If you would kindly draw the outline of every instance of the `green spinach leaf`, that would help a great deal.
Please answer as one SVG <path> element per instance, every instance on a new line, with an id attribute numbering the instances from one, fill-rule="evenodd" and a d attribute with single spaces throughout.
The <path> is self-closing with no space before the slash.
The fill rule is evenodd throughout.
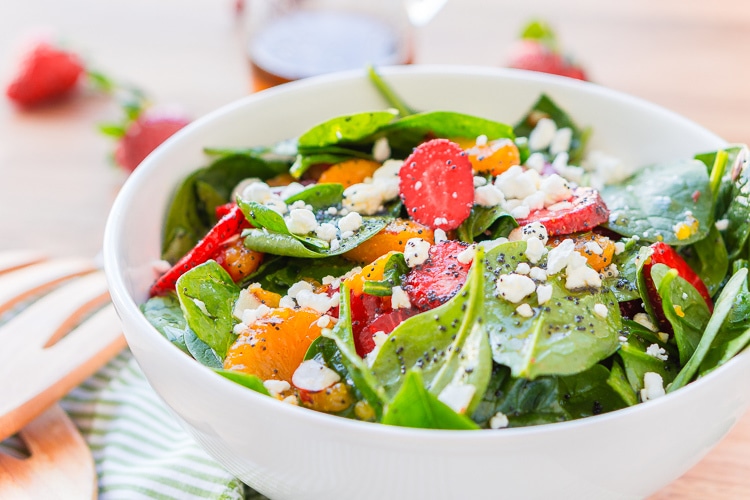
<path id="1" fill-rule="evenodd" d="M 404 382 L 387 407 L 382 420 L 382 424 L 406 427 L 436 429 L 470 430 L 479 428 L 471 419 L 454 411 L 448 406 L 440 401 L 425 388 L 420 371 L 411 369 L 404 378 Z"/>
<path id="2" fill-rule="evenodd" d="M 186 332 L 184 337 L 187 348 L 191 356 L 196 360 L 205 366 L 216 369 L 222 369 L 223 365 L 222 361 L 214 350 L 206 343 L 199 338 L 192 330 L 188 329 Z"/>
<path id="3" fill-rule="evenodd" d="M 336 117 L 319 124 L 313 127 L 299 137 L 298 142 L 298 149 L 309 148 L 321 148 L 335 145 L 358 142 L 371 136 L 393 120 L 398 112 L 394 110 L 386 110 L 360 113 Z"/>
<path id="4" fill-rule="evenodd" d="M 526 241 L 502 243 L 487 254 L 486 286 L 484 304 L 485 327 L 489 332 L 494 361 L 510 367 L 514 377 L 533 379 L 542 375 L 567 375 L 583 371 L 611 355 L 619 346 L 618 338 L 621 327 L 621 318 L 617 301 L 610 290 L 593 290 L 571 291 L 566 288 L 564 275 L 550 276 L 547 283 L 552 286 L 552 298 L 542 306 L 538 305 L 535 292 L 519 303 L 512 303 L 496 296 L 495 277 L 513 272 L 520 262 L 528 262 L 525 256 Z M 528 318 L 520 315 L 516 310 L 521 303 L 528 303 L 534 315 Z M 603 304 L 608 310 L 605 318 L 593 312 L 595 304 Z"/>
<path id="5" fill-rule="evenodd" d="M 384 267 L 383 280 L 379 281 L 373 281 L 365 280 L 362 288 L 365 294 L 378 296 L 391 296 L 393 287 L 401 285 L 402 279 L 409 271 L 409 267 L 406 263 L 403 253 L 394 253 L 389 257 Z"/>
<path id="6" fill-rule="evenodd" d="M 238 384 L 265 395 L 270 396 L 268 391 L 263 384 L 263 381 L 257 376 L 241 372 L 221 369 L 219 368 L 214 370 L 218 374 Z"/>
<path id="7" fill-rule="evenodd" d="M 214 261 L 210 260 L 186 272 L 178 279 L 176 287 L 181 307 L 188 325 L 198 338 L 204 342 L 217 353 L 220 359 L 224 359 L 229 348 L 237 337 L 233 332 L 233 327 L 238 322 L 232 314 L 235 302 L 239 296 L 240 290 L 226 271 Z"/>
<path id="8" fill-rule="evenodd" d="M 600 192 L 610 211 L 608 228 L 624 236 L 637 236 L 642 240 L 651 242 L 662 241 L 670 245 L 685 245 L 694 243 L 706 237 L 713 223 L 712 200 L 708 176 L 705 166 L 697 160 L 688 160 L 673 163 L 654 165 L 640 170 L 620 184 L 607 186 Z"/>
<path id="9" fill-rule="evenodd" d="M 297 201 L 301 201 L 312 206 L 314 210 L 322 210 L 340 204 L 343 198 L 343 193 L 344 189 L 343 185 L 336 183 L 317 183 L 308 187 L 296 194 L 286 199 L 284 203 L 291 204 Z"/>
<path id="10" fill-rule="evenodd" d="M 185 343 L 185 334 L 187 329 L 187 325 L 176 294 L 172 293 L 166 295 L 152 297 L 145 303 L 141 307 L 142 312 L 148 321 L 166 338 L 177 346 L 184 352 L 189 353 L 188 349 Z"/>
<path id="11" fill-rule="evenodd" d="M 696 272 L 706 286 L 711 296 L 715 295 L 726 278 L 727 273 L 729 269 L 729 260 L 726 246 L 719 230 L 712 224 L 708 236 L 685 248 L 682 255 L 692 270 Z"/>
<path id="12" fill-rule="evenodd" d="M 507 236 L 514 228 L 518 227 L 517 221 L 506 211 L 501 206 L 485 207 L 477 205 L 472 207 L 469 217 L 461 223 L 457 230 L 458 237 L 461 241 L 469 243 L 474 242 L 476 238 L 483 235 L 488 231 L 487 239 L 494 239 Z"/>

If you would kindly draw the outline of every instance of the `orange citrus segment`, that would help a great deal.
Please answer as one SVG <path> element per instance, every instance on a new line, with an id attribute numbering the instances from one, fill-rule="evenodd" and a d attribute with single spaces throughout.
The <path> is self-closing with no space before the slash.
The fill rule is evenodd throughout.
<path id="1" fill-rule="evenodd" d="M 407 241 L 412 238 L 421 238 L 430 242 L 430 244 L 434 244 L 434 235 L 433 230 L 423 225 L 413 221 L 402 219 L 394 219 L 381 231 L 355 248 L 342 255 L 352 261 L 364 264 L 373 262 L 381 256 L 393 251 L 403 252 Z"/>

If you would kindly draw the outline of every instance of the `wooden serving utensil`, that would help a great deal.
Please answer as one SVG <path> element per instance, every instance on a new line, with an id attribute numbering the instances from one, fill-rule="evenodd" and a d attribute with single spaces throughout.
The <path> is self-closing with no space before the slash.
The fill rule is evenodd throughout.
<path id="1" fill-rule="evenodd" d="M 0 252 L 0 441 L 16 433 L 24 440 L 31 454 L 26 460 L 0 455 L 0 498 L 60 498 L 61 491 L 73 498 L 92 498 L 90 494 L 81 495 L 81 488 L 94 488 L 96 479 L 89 449 L 73 424 L 55 402 L 94 373 L 126 346 L 114 308 L 110 302 L 104 275 L 91 261 L 76 259 L 45 259 L 42 255 L 26 252 Z M 65 471 L 65 461 L 80 463 L 75 473 Z M 69 483 L 75 478 L 78 489 L 73 491 Z"/>

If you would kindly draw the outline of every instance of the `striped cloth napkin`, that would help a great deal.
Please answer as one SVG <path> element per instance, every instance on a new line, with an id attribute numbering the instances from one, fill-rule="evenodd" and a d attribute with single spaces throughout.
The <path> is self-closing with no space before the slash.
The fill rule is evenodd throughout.
<path id="1" fill-rule="evenodd" d="M 74 421 L 91 448 L 98 474 L 100 499 L 185 499 L 257 500 L 265 498 L 233 477 L 203 451 L 178 423 L 150 386 L 131 353 L 125 350 L 107 365 L 64 398 L 60 403 Z M 0 443 L 0 451 L 12 454 L 21 454 L 23 446 L 18 438 L 12 437 Z"/>

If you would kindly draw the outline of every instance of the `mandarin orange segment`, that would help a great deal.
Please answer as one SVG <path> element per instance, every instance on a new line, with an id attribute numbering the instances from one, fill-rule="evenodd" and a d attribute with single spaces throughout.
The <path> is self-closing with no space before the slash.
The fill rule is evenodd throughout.
<path id="1" fill-rule="evenodd" d="M 453 140 L 458 144 L 466 151 L 474 171 L 479 174 L 490 174 L 494 176 L 499 175 L 515 165 L 520 165 L 520 154 L 518 148 L 512 140 L 503 138 L 490 141 L 480 145 L 473 139 L 458 138 Z"/>
<path id="2" fill-rule="evenodd" d="M 245 246 L 242 238 L 237 238 L 236 240 L 226 245 L 216 259 L 216 260 L 230 275 L 235 282 L 239 282 L 246 276 L 256 271 L 262 262 L 264 254 L 250 249 Z"/>
<path id="3" fill-rule="evenodd" d="M 270 178 L 265 181 L 268 186 L 273 187 L 277 187 L 286 186 L 292 183 L 292 182 L 296 182 L 296 179 L 288 173 L 284 172 Z"/>
<path id="4" fill-rule="evenodd" d="M 368 178 L 372 177 L 374 173 L 381 165 L 374 161 L 363 159 L 351 159 L 331 166 L 323 172 L 318 180 L 319 183 L 340 183 L 346 188 L 356 184 L 364 182 Z"/>
<path id="5" fill-rule="evenodd" d="M 402 219 L 394 219 L 381 231 L 355 248 L 342 255 L 349 260 L 363 264 L 369 263 L 373 262 L 381 256 L 393 251 L 403 252 L 407 241 L 412 238 L 421 238 L 434 244 L 434 235 L 433 230 L 423 225 L 413 221 Z"/>
<path id="6" fill-rule="evenodd" d="M 353 396 L 346 383 L 339 382 L 321 391 L 313 392 L 300 390 L 299 395 L 303 406 L 322 412 L 332 413 L 344 411 L 352 405 L 355 401 Z"/>
<path id="7" fill-rule="evenodd" d="M 351 291 L 356 295 L 360 295 L 363 293 L 364 281 L 379 281 L 383 280 L 385 267 L 391 255 L 397 252 L 391 251 L 377 258 L 373 263 L 363 267 L 361 271 L 347 278 L 345 281 Z"/>
<path id="8" fill-rule="evenodd" d="M 587 259 L 588 264 L 598 272 L 611 265 L 615 250 L 615 244 L 611 239 L 605 236 L 590 232 L 573 235 L 569 235 L 575 244 L 575 250 Z M 555 246 L 559 245 L 566 238 L 565 236 L 553 238 L 549 241 L 550 245 Z M 593 242 L 597 245 L 588 245 Z M 598 252 L 601 248 L 601 253 Z"/>
<path id="9" fill-rule="evenodd" d="M 256 322 L 240 335 L 230 348 L 224 361 L 224 369 L 238 371 L 258 376 L 263 380 L 283 380 L 292 383 L 292 375 L 303 360 L 306 352 L 310 345 L 321 333 L 321 328 L 316 324 L 321 315 L 307 309 L 296 310 L 287 308 L 278 308 Z"/>
<path id="10" fill-rule="evenodd" d="M 248 290 L 260 304 L 263 304 L 271 308 L 276 308 L 279 306 L 281 295 L 276 293 L 265 290 L 261 288 L 251 288 Z"/>

